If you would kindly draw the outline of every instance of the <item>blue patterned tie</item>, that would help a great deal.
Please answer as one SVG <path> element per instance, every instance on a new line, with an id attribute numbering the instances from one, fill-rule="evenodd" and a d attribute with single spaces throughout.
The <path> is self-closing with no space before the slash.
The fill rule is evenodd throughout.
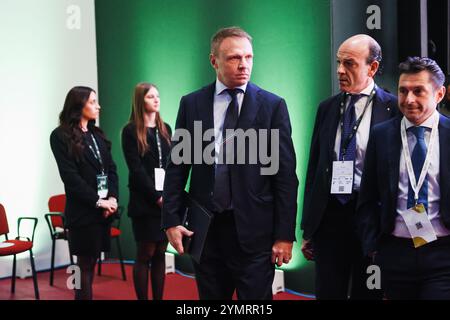
<path id="1" fill-rule="evenodd" d="M 424 137 L 425 127 L 415 126 L 408 129 L 408 131 L 412 132 L 415 136 L 417 140 L 416 144 L 411 155 L 412 164 L 417 184 L 422 169 L 424 164 L 427 152 L 427 148 Z M 428 176 L 426 176 L 423 184 L 419 192 L 419 196 L 418 203 L 423 203 L 426 209 L 428 210 Z M 414 192 L 409 182 L 408 200 L 407 204 L 409 209 L 415 205 Z"/>
<path id="2" fill-rule="evenodd" d="M 223 158 L 223 163 L 217 163 L 215 169 L 214 197 L 214 201 L 218 211 L 220 212 L 231 208 L 232 193 L 231 186 L 231 178 L 227 164 L 226 166 L 227 152 L 227 143 L 223 142 L 221 150 Z M 228 106 L 223 126 L 222 133 L 223 140 L 226 140 L 226 129 L 235 129 L 237 125 L 239 114 L 239 106 L 237 98 L 237 94 L 243 90 L 239 89 L 227 89 L 223 91 L 226 92 L 230 95 L 232 99 Z"/>
<path id="3" fill-rule="evenodd" d="M 351 99 L 349 105 L 344 113 L 343 126 L 341 134 L 341 146 L 344 144 L 351 133 L 356 121 L 355 104 L 363 95 L 351 95 Z M 345 160 L 347 161 L 355 160 L 356 156 L 356 133 L 352 139 L 347 146 L 347 148 L 345 156 Z M 343 147 L 340 148 L 339 160 L 343 160 Z"/>
<path id="4" fill-rule="evenodd" d="M 343 125 L 341 135 L 341 146 L 339 156 L 339 160 L 344 160 L 343 150 L 342 145 L 346 142 L 352 131 L 356 121 L 355 104 L 364 94 L 356 94 L 351 96 L 351 100 L 344 114 Z M 356 158 L 356 133 L 348 144 L 345 155 L 345 161 L 354 161 Z M 337 194 L 336 197 L 340 203 L 345 204 L 349 202 L 352 196 L 351 194 Z"/>

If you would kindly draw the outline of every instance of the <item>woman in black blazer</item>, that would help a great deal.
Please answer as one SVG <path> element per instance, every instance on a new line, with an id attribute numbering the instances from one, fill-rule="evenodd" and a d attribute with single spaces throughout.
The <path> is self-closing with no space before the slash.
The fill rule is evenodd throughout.
<path id="1" fill-rule="evenodd" d="M 162 182 L 163 171 L 170 151 L 171 128 L 164 123 L 159 113 L 160 104 L 159 93 L 157 89 L 153 84 L 141 83 L 136 86 L 132 103 L 132 109 L 129 122 L 122 131 L 122 147 L 129 171 L 129 184 L 130 196 L 128 208 L 128 214 L 132 220 L 133 231 L 137 246 L 137 256 L 133 271 L 133 277 L 136 294 L 139 300 L 148 300 L 148 280 L 149 262 L 151 262 L 151 278 L 153 299 L 160 301 L 163 297 L 165 274 L 165 253 L 167 246 L 167 239 L 161 227 L 162 187 L 158 187 L 158 182 Z"/>
<path id="2" fill-rule="evenodd" d="M 95 121 L 99 114 L 100 106 L 98 105 L 95 91 L 87 87 L 74 87 L 67 94 L 63 109 L 59 116 L 60 124 L 51 134 L 50 139 L 51 148 L 57 163 L 60 175 L 64 185 L 66 197 L 65 220 L 71 254 L 77 255 L 77 262 L 81 272 L 81 288 L 75 290 L 75 300 L 92 299 L 92 283 L 96 261 L 102 251 L 109 251 L 110 245 L 110 230 L 111 216 L 117 211 L 118 187 L 118 177 L 116 173 L 116 166 L 112 159 L 110 151 L 111 147 L 102 130 L 95 126 Z"/>

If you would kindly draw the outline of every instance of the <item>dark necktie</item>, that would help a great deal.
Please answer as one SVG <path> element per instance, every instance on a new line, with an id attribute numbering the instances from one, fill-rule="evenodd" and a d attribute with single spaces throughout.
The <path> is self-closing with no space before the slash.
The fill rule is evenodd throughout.
<path id="1" fill-rule="evenodd" d="M 356 94 L 351 96 L 351 100 L 344 114 L 343 125 L 341 133 L 341 144 L 339 156 L 339 160 L 352 161 L 356 160 L 356 133 L 352 138 L 347 146 L 344 160 L 343 147 L 345 143 L 347 143 L 348 138 L 352 132 L 354 126 L 356 121 L 355 104 L 364 94 Z M 343 205 L 349 202 L 352 196 L 351 194 L 339 194 L 335 196 Z"/>
<path id="2" fill-rule="evenodd" d="M 226 164 L 227 156 L 231 160 L 234 153 L 227 149 L 227 144 L 229 147 L 229 142 L 227 143 L 226 129 L 235 129 L 237 125 L 239 114 L 239 106 L 237 98 L 237 94 L 243 90 L 239 89 L 226 89 L 225 91 L 230 95 L 232 99 L 227 109 L 222 131 L 223 142 L 220 151 L 219 158 L 219 163 L 216 164 L 215 171 L 214 197 L 214 201 L 218 211 L 221 212 L 232 208 L 231 203 L 232 196 L 231 183 L 231 178 L 228 166 Z M 224 159 L 222 164 L 220 159 Z"/>
<path id="3" fill-rule="evenodd" d="M 412 152 L 411 157 L 413 168 L 416 180 L 416 184 L 417 183 L 423 166 L 424 164 L 427 152 L 427 148 L 424 137 L 425 127 L 415 126 L 407 129 L 415 135 L 417 142 Z M 419 196 L 418 203 L 423 203 L 426 209 L 428 210 L 428 177 L 426 176 L 423 184 L 419 192 Z M 414 192 L 409 182 L 408 200 L 407 205 L 409 209 L 415 205 Z"/>

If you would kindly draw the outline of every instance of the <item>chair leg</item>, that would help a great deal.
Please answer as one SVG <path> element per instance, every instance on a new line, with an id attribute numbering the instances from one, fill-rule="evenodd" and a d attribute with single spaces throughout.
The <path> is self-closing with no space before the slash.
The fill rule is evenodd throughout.
<path id="1" fill-rule="evenodd" d="M 12 278 L 11 287 L 11 293 L 15 293 L 15 289 L 16 273 L 16 255 L 14 255 L 13 260 Z"/>
<path id="2" fill-rule="evenodd" d="M 124 281 L 128 280 L 126 278 L 125 266 L 123 261 L 122 250 L 121 252 L 120 238 L 118 237 L 117 236 L 116 240 L 118 251 L 121 267 L 123 281 Z"/>
<path id="3" fill-rule="evenodd" d="M 102 268 L 101 253 L 101 251 L 98 259 L 98 276 L 101 276 Z"/>
<path id="4" fill-rule="evenodd" d="M 73 256 L 70 251 L 70 246 L 69 248 L 69 256 L 71 265 L 74 265 L 74 261 Z"/>
<path id="5" fill-rule="evenodd" d="M 37 275 L 35 267 L 34 259 L 32 250 L 30 248 L 30 259 L 32 270 L 33 279 L 35 295 L 36 300 L 38 300 L 40 299 L 38 285 L 37 279 Z"/>
<path id="6" fill-rule="evenodd" d="M 71 265 L 75 265 L 73 257 L 71 248 L 70 243 L 68 237 L 68 231 L 66 230 L 65 236 L 65 240 L 67 241 L 69 252 L 70 263 Z"/>
<path id="7" fill-rule="evenodd" d="M 54 269 L 55 251 L 55 247 L 56 241 L 53 237 L 52 242 L 52 247 L 51 260 L 50 277 L 50 286 L 53 286 L 54 274 Z"/>

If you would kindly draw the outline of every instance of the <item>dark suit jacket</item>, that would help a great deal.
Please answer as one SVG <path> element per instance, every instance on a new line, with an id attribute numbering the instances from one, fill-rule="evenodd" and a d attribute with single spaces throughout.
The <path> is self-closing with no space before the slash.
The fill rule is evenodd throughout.
<path id="1" fill-rule="evenodd" d="M 334 160 L 334 151 L 336 134 L 340 118 L 340 104 L 343 98 L 343 92 L 320 103 L 316 117 L 310 150 L 310 154 L 305 185 L 304 196 L 304 202 L 301 226 L 304 232 L 303 239 L 310 239 L 317 230 L 324 215 L 330 196 L 332 169 L 332 163 Z M 371 123 L 371 128 L 375 125 L 391 118 L 398 114 L 397 98 L 381 89 L 377 88 L 372 106 Z"/>
<path id="2" fill-rule="evenodd" d="M 291 136 L 291 127 L 286 104 L 283 99 L 258 87 L 252 83 L 248 84 L 238 122 L 237 128 L 248 129 L 279 129 L 280 146 L 279 151 L 279 170 L 277 174 L 270 176 L 264 176 L 260 174 L 261 164 L 240 164 L 230 165 L 231 183 L 235 221 L 239 240 L 243 248 L 249 251 L 256 251 L 265 249 L 273 244 L 274 240 L 295 240 L 295 225 L 297 209 L 296 205 L 298 182 L 295 171 L 296 165 L 296 159 Z M 214 210 L 213 200 L 214 180 L 214 165 L 202 164 L 187 164 L 175 165 L 169 158 L 166 174 L 164 193 L 163 218 L 162 227 L 166 228 L 182 224 L 183 200 L 182 191 L 185 187 L 190 172 L 190 196 L 210 210 Z M 214 128 L 213 107 L 215 82 L 181 99 L 176 125 L 176 129 L 187 129 L 193 137 L 194 127 L 194 121 L 202 121 L 203 131 Z M 203 149 L 213 141 L 203 143 Z M 244 149 L 248 156 L 248 141 Z M 192 157 L 194 154 L 193 143 L 191 149 Z"/>
<path id="3" fill-rule="evenodd" d="M 65 216 L 66 227 L 78 227 L 98 223 L 100 224 L 109 223 L 111 219 L 104 219 L 101 208 L 96 208 L 96 203 L 99 198 L 97 191 L 97 180 L 96 176 L 101 173 L 101 166 L 92 153 L 89 148 L 85 145 L 82 161 L 76 161 L 74 157 L 68 154 L 68 146 L 62 130 L 59 126 L 51 133 L 50 140 L 51 148 L 54 155 L 65 190 L 66 197 Z M 104 164 L 105 172 L 108 176 L 108 197 L 113 195 L 118 201 L 118 177 L 116 171 L 116 167 L 106 143 L 98 133 L 94 131 L 94 135 L 98 145 Z"/>
<path id="4" fill-rule="evenodd" d="M 145 153 L 143 157 L 139 155 L 135 124 L 129 124 L 122 130 L 122 147 L 123 151 L 129 171 L 129 181 L 128 185 L 130 192 L 130 197 L 128 207 L 128 216 L 134 217 L 150 215 L 157 216 L 161 216 L 161 209 L 155 202 L 162 196 L 162 192 L 156 191 L 154 183 L 154 169 L 159 167 L 159 158 L 157 144 L 154 138 L 150 139 L 150 134 L 147 135 L 147 142 L 149 145 L 149 151 Z M 165 167 L 170 149 L 169 145 L 165 139 L 161 137 L 162 161 L 164 169 Z M 165 124 L 170 134 L 171 136 L 171 130 L 169 126 Z"/>
<path id="5" fill-rule="evenodd" d="M 395 227 L 399 178 L 400 159 L 402 150 L 400 127 L 402 118 L 399 116 L 374 128 L 370 138 L 366 155 L 364 172 L 361 186 L 357 212 L 357 219 L 358 233 L 362 241 L 363 249 L 365 254 L 376 251 L 378 242 L 383 235 L 390 235 Z M 450 119 L 440 115 L 439 130 L 440 162 L 440 216 L 445 227 L 450 229 Z"/>

